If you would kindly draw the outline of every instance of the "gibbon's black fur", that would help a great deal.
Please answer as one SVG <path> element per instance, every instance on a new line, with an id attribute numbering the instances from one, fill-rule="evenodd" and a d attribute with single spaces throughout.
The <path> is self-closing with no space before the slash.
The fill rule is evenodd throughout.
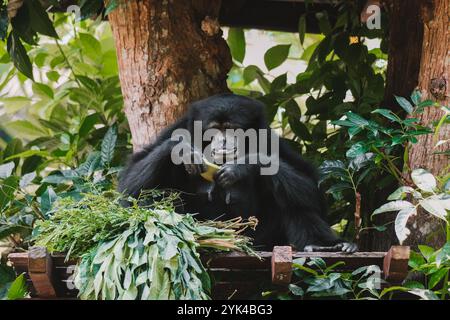
<path id="1" fill-rule="evenodd" d="M 176 209 L 180 213 L 197 213 L 196 218 L 201 220 L 212 219 L 220 219 L 224 220 L 240 216 L 247 218 L 251 216 L 257 217 L 259 223 L 255 231 L 250 231 L 249 235 L 253 237 L 255 246 L 271 250 L 274 245 L 291 245 L 298 250 L 313 251 L 337 251 L 352 252 L 356 251 L 356 245 L 348 243 L 337 237 L 326 222 L 326 208 L 323 193 L 319 190 L 316 169 L 293 151 L 284 139 L 279 139 L 279 171 L 274 175 L 260 175 L 260 164 L 224 164 L 215 175 L 213 184 L 199 176 L 204 169 L 203 165 L 187 164 L 175 165 L 171 160 L 172 149 L 177 142 L 171 140 L 172 131 L 181 128 L 187 129 L 193 134 L 193 121 L 202 121 L 203 131 L 212 124 L 216 127 L 224 128 L 259 129 L 270 129 L 264 116 L 264 104 L 253 99 L 232 94 L 221 94 L 193 103 L 184 117 L 164 130 L 154 142 L 132 156 L 127 166 L 120 175 L 119 191 L 137 198 L 143 190 L 156 189 L 169 189 L 181 192 L 182 204 Z"/>

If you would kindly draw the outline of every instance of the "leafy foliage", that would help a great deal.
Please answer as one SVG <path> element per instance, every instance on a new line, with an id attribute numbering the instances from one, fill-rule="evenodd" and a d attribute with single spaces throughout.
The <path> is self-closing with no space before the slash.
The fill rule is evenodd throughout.
<path id="1" fill-rule="evenodd" d="M 435 177 L 430 173 L 423 169 L 415 169 L 411 175 L 416 188 L 403 186 L 398 189 L 388 198 L 390 201 L 374 211 L 373 215 L 379 214 L 392 211 L 398 211 L 397 217 L 395 221 L 395 232 L 401 244 L 405 240 L 409 234 L 409 230 L 406 225 L 410 217 L 417 214 L 417 209 L 419 206 L 428 213 L 448 224 L 449 222 L 448 212 L 450 211 L 450 195 L 442 187 L 438 187 Z M 410 201 L 404 200 L 406 195 L 409 195 Z"/>
<path id="2" fill-rule="evenodd" d="M 342 272 L 343 262 L 338 262 L 328 267 L 322 258 L 312 258 L 308 260 L 300 258 L 293 261 L 294 275 L 295 278 L 288 288 L 288 292 L 272 292 L 271 295 L 275 294 L 278 299 L 306 299 L 317 298 L 322 299 L 326 298 L 341 299 L 376 299 L 380 298 L 380 292 L 383 281 L 381 278 L 381 271 L 379 267 L 375 265 L 361 267 L 351 272 Z"/>
<path id="3" fill-rule="evenodd" d="M 245 223 L 235 220 L 227 222 L 198 222 L 190 215 L 175 214 L 173 202 L 177 200 L 176 196 L 165 197 L 159 192 L 155 191 L 148 194 L 146 199 L 132 200 L 132 205 L 124 208 L 120 203 L 122 199 L 120 195 L 110 191 L 102 194 L 86 194 L 82 200 L 76 201 L 72 198 L 61 199 L 55 206 L 55 213 L 49 220 L 37 222 L 36 244 L 48 247 L 50 251 L 67 252 L 67 257 L 73 256 L 82 257 L 75 279 L 80 298 L 85 299 L 208 299 L 210 286 L 209 277 L 200 260 L 197 250 L 239 250 L 251 253 L 249 239 L 238 234 L 244 229 L 256 223 L 251 221 Z M 146 207 L 138 206 L 138 202 L 152 200 L 150 205 Z"/>

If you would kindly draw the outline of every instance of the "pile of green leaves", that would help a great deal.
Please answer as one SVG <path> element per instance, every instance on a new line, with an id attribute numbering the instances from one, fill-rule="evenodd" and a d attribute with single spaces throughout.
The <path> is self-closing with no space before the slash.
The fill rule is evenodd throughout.
<path id="1" fill-rule="evenodd" d="M 180 215 L 175 213 L 173 204 L 177 196 L 164 197 L 160 192 L 155 191 L 145 197 L 153 197 L 151 206 L 139 207 L 139 200 L 127 199 L 132 204 L 128 207 L 124 207 L 119 203 L 123 200 L 116 192 L 107 192 L 100 194 L 86 194 L 82 200 L 76 201 L 72 198 L 62 199 L 56 203 L 53 216 L 48 220 L 38 222 L 35 237 L 36 245 L 46 246 L 50 251 L 66 252 L 68 257 L 81 257 L 75 283 L 81 299 L 205 299 L 209 297 L 210 285 L 209 277 L 199 258 L 198 249 L 223 251 L 236 250 L 252 253 L 250 246 L 250 239 L 239 234 L 243 228 L 255 225 L 256 221 L 244 222 L 235 219 L 227 222 L 198 222 L 190 215 Z"/>

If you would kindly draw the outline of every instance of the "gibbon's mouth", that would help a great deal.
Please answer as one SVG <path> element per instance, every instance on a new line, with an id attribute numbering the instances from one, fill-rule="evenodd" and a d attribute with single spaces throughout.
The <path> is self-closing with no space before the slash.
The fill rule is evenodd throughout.
<path id="1" fill-rule="evenodd" d="M 216 149 L 212 150 L 212 157 L 216 160 L 221 160 L 225 159 L 228 160 L 232 160 L 237 158 L 237 147 L 235 147 L 231 149 Z"/>

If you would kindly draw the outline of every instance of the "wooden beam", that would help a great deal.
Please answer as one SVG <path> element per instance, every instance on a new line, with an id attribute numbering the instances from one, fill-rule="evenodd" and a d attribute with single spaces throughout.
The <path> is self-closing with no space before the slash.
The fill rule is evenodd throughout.
<path id="1" fill-rule="evenodd" d="M 410 255 L 410 246 L 392 246 L 385 256 L 383 265 L 383 269 L 385 280 L 391 283 L 399 283 L 403 281 L 406 277 L 408 273 L 408 263 Z"/>
<path id="2" fill-rule="evenodd" d="M 52 260 L 46 249 L 42 247 L 31 247 L 28 256 L 28 271 L 34 287 L 38 296 L 42 298 L 56 298 L 56 292 L 52 282 Z"/>
<path id="3" fill-rule="evenodd" d="M 278 285 L 282 285 L 287 286 L 291 282 L 292 274 L 292 248 L 289 246 L 274 246 L 271 261 L 271 269 L 272 283 Z"/>

